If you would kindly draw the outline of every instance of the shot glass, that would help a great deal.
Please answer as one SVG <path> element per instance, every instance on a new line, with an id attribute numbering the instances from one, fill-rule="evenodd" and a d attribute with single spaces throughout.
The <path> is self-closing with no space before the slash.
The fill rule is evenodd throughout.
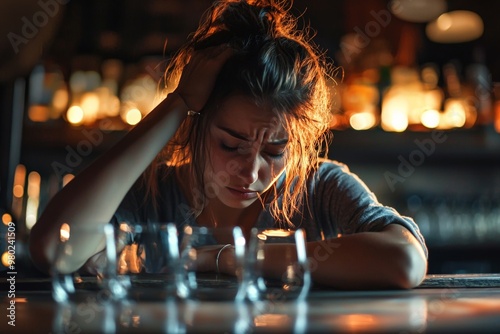
<path id="1" fill-rule="evenodd" d="M 243 272 L 242 279 L 238 293 L 238 300 L 248 300 L 252 301 L 267 300 L 277 301 L 294 299 L 299 300 L 305 300 L 311 286 L 311 276 L 306 251 L 304 233 L 302 229 L 295 230 L 273 229 L 257 229 L 253 228 L 251 233 L 243 265 Z"/>
<path id="2" fill-rule="evenodd" d="M 80 301 L 84 298 L 87 299 L 90 297 L 101 302 L 109 300 L 113 293 L 114 281 L 116 277 L 116 248 L 114 232 L 114 227 L 110 224 L 88 224 L 80 226 L 72 227 L 65 223 L 60 226 L 60 236 L 56 251 L 55 258 L 51 268 L 52 280 L 52 296 L 55 301 L 61 303 L 73 301 Z M 92 265 L 89 271 L 90 275 L 80 276 L 78 269 L 74 270 L 74 263 L 85 262 L 86 259 L 81 259 L 79 249 L 86 247 L 99 247 L 97 246 L 104 243 L 104 250 L 92 257 Z"/>
<path id="3" fill-rule="evenodd" d="M 117 277 L 116 282 L 127 291 L 126 296 L 131 299 L 164 300 L 176 297 L 177 285 L 177 273 L 179 262 L 178 233 L 175 223 L 162 223 L 130 224 L 122 223 L 118 229 L 117 238 L 118 251 L 117 262 Z"/>
<path id="4" fill-rule="evenodd" d="M 232 300 L 236 297 L 240 280 L 239 278 L 242 272 L 241 267 L 245 251 L 245 240 L 242 231 L 239 227 L 229 228 L 217 228 L 195 227 L 187 226 L 183 231 L 180 241 L 180 263 L 178 281 L 178 293 L 181 298 L 193 300 Z M 234 251 L 234 270 L 235 276 L 222 274 L 217 272 L 217 261 L 222 252 Z M 226 249 L 228 245 L 231 246 L 230 250 Z"/>

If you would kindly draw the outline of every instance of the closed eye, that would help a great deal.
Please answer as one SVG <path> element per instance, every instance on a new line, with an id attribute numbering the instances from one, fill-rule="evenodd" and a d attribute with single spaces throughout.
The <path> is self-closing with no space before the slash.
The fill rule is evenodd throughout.
<path id="1" fill-rule="evenodd" d="M 278 159 L 282 158 L 285 154 L 285 152 L 283 149 L 283 151 L 275 153 L 276 152 L 265 152 L 265 154 L 267 154 L 270 158 L 274 159 Z"/>
<path id="2" fill-rule="evenodd" d="M 238 147 L 229 146 L 223 143 L 221 143 L 220 146 L 223 150 L 230 152 L 234 152 L 238 150 Z"/>

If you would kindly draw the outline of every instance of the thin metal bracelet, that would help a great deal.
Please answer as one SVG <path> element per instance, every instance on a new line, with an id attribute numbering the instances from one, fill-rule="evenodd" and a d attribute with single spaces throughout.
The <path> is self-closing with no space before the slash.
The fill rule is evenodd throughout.
<path id="1" fill-rule="evenodd" d="M 176 94 L 183 102 L 186 107 L 188 108 L 187 115 L 188 116 L 192 117 L 199 116 L 200 114 L 200 113 L 195 111 L 191 109 L 182 95 L 176 91 L 175 91 L 171 93 L 174 94 Z"/>
<path id="2" fill-rule="evenodd" d="M 231 246 L 231 244 L 227 244 L 223 246 L 218 252 L 216 258 L 216 271 L 217 275 L 220 274 L 219 265 L 219 259 L 221 254 L 224 249 L 226 249 L 226 248 Z"/>
<path id="3" fill-rule="evenodd" d="M 187 115 L 193 117 L 201 115 L 199 114 L 201 113 L 192 110 L 188 110 L 187 113 Z"/>

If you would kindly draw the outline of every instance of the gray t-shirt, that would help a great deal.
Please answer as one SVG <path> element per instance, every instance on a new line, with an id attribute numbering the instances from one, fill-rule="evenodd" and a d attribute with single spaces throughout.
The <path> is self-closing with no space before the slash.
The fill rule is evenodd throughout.
<path id="1" fill-rule="evenodd" d="M 380 204 L 373 193 L 369 190 L 365 184 L 343 164 L 330 160 L 322 160 L 320 167 L 309 179 L 307 183 L 308 194 L 305 198 L 300 211 L 291 218 L 295 228 L 301 228 L 305 230 L 308 241 L 322 240 L 359 232 L 374 231 L 380 231 L 389 224 L 399 224 L 407 228 L 421 243 L 427 256 L 427 249 L 423 238 L 415 222 L 411 218 L 400 215 L 395 209 Z M 171 167 L 163 166 L 158 171 L 158 196 L 155 204 L 150 196 L 146 196 L 146 188 L 138 182 L 128 193 L 119 207 L 112 220 L 115 225 L 124 222 L 133 224 L 138 223 L 175 222 L 179 230 L 187 225 L 193 226 L 197 225 L 191 209 L 179 186 Z M 264 210 L 259 216 L 256 227 L 278 227 L 268 210 Z"/>

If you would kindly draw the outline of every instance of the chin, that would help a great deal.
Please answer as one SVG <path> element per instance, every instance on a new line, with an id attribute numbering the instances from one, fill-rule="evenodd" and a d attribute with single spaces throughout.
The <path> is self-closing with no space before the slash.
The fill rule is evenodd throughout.
<path id="1" fill-rule="evenodd" d="M 230 198 L 219 196 L 218 199 L 221 203 L 230 208 L 237 209 L 243 209 L 247 208 L 257 201 L 258 199 L 259 198 L 255 198 L 250 200 L 237 200 Z"/>

